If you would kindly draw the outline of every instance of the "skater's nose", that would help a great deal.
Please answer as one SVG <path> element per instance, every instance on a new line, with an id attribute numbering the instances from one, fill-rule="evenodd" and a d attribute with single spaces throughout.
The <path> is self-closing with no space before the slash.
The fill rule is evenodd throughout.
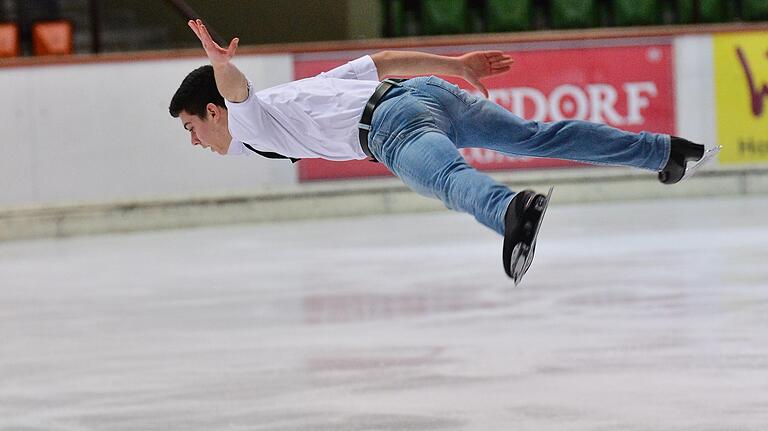
<path id="1" fill-rule="evenodd" d="M 200 145 L 201 145 L 201 142 L 197 136 L 196 133 L 192 132 L 190 134 L 191 143 L 193 146 Z"/>

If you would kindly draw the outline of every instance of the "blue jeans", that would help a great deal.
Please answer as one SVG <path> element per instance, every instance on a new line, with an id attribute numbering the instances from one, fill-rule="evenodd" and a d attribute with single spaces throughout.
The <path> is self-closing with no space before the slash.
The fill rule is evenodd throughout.
<path id="1" fill-rule="evenodd" d="M 620 165 L 659 171 L 666 164 L 670 150 L 670 136 L 644 132 L 635 134 L 600 124 L 576 120 L 547 123 L 528 121 L 514 115 L 497 104 L 462 90 L 456 86 L 436 77 L 421 77 L 408 80 L 388 92 L 374 112 L 368 146 L 375 157 L 417 193 L 441 200 L 447 208 L 471 214 L 482 224 L 503 235 L 505 211 L 516 193 L 468 165 L 457 149 L 471 147 L 488 149 L 512 156 L 556 158 L 603 165 Z"/>

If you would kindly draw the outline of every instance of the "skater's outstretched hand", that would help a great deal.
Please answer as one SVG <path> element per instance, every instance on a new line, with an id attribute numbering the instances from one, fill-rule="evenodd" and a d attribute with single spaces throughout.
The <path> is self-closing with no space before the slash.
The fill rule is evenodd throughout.
<path id="1" fill-rule="evenodd" d="M 461 77 L 477 88 L 488 98 L 488 91 L 480 80 L 486 77 L 509 71 L 514 60 L 500 51 L 481 51 L 471 52 L 458 57 L 438 55 L 428 53 L 412 51 L 380 51 L 370 56 L 375 63 L 380 80 L 390 76 L 404 76 L 443 75 Z"/>
<path id="2" fill-rule="evenodd" d="M 243 102 L 248 96 L 248 85 L 247 80 L 242 73 L 231 61 L 235 54 L 239 42 L 239 38 L 234 38 L 225 50 L 214 41 L 202 21 L 198 20 L 191 20 L 187 23 L 201 42 L 210 62 L 213 67 L 216 84 L 220 94 L 226 99 L 233 102 Z"/>
<path id="3" fill-rule="evenodd" d="M 201 20 L 188 20 L 188 25 L 196 35 L 201 42 L 204 49 L 212 65 L 225 64 L 229 62 L 234 56 L 239 43 L 239 39 L 235 38 L 230 42 L 229 46 L 225 49 L 220 46 L 213 40 L 206 27 Z"/>
<path id="4" fill-rule="evenodd" d="M 487 77 L 503 73 L 509 71 L 514 60 L 509 56 L 500 51 L 478 51 L 465 54 L 458 58 L 463 67 L 463 78 L 482 92 L 488 98 L 488 91 L 482 83 L 481 79 Z"/>

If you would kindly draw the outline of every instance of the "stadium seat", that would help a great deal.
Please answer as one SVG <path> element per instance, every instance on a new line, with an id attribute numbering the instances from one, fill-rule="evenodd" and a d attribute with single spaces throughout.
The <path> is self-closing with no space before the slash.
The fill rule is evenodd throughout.
<path id="1" fill-rule="evenodd" d="M 466 32 L 467 0 L 421 0 L 421 33 L 429 35 L 438 34 L 453 34 Z"/>
<path id="2" fill-rule="evenodd" d="M 13 23 L 0 23 L 0 58 L 17 57 L 20 53 L 20 44 L 18 26 Z"/>
<path id="3" fill-rule="evenodd" d="M 384 5 L 382 10 L 387 11 L 388 15 L 384 17 L 384 27 L 388 29 L 387 34 L 388 36 L 397 37 L 406 36 L 405 0 L 383 0 Z"/>
<path id="4" fill-rule="evenodd" d="M 764 20 L 768 21 L 768 1 L 764 0 L 742 0 L 743 15 L 744 19 L 752 21 L 759 21 Z"/>
<path id="5" fill-rule="evenodd" d="M 711 23 L 718 22 L 726 22 L 733 18 L 733 12 L 729 13 L 726 3 L 721 0 L 699 0 L 699 22 Z M 682 23 L 694 23 L 694 0 L 679 0 L 676 2 L 677 8 L 678 21 Z"/>
<path id="6" fill-rule="evenodd" d="M 526 30 L 531 28 L 532 0 L 487 0 L 485 13 L 486 29 L 490 32 L 498 32 Z"/>
<path id="7" fill-rule="evenodd" d="M 33 24 L 32 29 L 33 49 L 34 55 L 38 56 L 53 55 L 67 55 L 73 53 L 73 27 L 71 22 L 62 20 L 57 21 L 37 22 Z"/>
<path id="8" fill-rule="evenodd" d="M 584 28 L 595 27 L 597 23 L 597 9 L 595 0 L 551 0 L 551 23 L 553 28 Z"/>
<path id="9" fill-rule="evenodd" d="M 729 21 L 733 14 L 734 13 L 729 14 L 726 2 L 719 0 L 699 0 L 700 8 L 700 18 L 701 22 L 708 22 L 712 23 Z"/>
<path id="10" fill-rule="evenodd" d="M 613 4 L 614 21 L 616 25 L 621 26 L 650 25 L 659 24 L 661 15 L 660 10 L 659 0 L 613 0 Z"/>

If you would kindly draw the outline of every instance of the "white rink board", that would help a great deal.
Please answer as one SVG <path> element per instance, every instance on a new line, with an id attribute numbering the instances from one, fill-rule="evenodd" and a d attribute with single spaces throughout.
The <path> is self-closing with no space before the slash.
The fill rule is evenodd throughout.
<path id="1" fill-rule="evenodd" d="M 715 85 L 712 35 L 697 35 L 695 36 L 679 36 L 674 39 L 673 47 L 675 55 L 675 106 L 677 130 L 679 135 L 710 148 L 718 145 L 717 138 L 715 92 Z"/>
<path id="2" fill-rule="evenodd" d="M 168 107 L 172 96 L 187 73 L 206 62 L 204 57 L 194 59 L 24 67 L 0 69 L 0 127 L 2 134 L 0 141 L 0 207 L 41 206 L 78 203 L 94 203 L 245 192 L 271 185 L 286 185 L 296 183 L 295 171 L 289 162 L 276 163 L 256 157 L 224 158 L 198 147 L 193 149 L 178 119 L 169 116 Z M 293 74 L 292 56 L 282 55 L 242 56 L 235 61 L 254 82 L 257 88 L 264 88 L 289 81 Z"/>

